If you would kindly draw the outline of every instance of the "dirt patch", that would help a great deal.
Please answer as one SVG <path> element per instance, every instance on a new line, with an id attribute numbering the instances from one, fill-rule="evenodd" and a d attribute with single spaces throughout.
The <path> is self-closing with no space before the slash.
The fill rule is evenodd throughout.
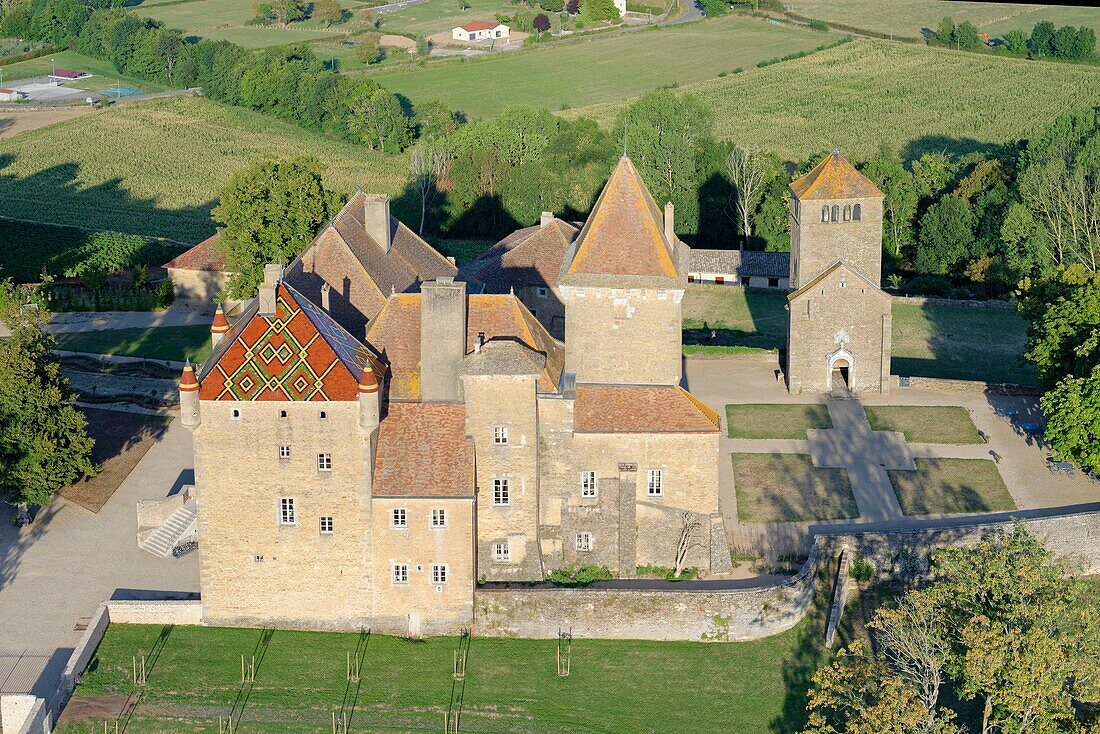
<path id="1" fill-rule="evenodd" d="M 63 108 L 65 109 L 34 111 L 0 111 L 0 139 L 7 139 L 22 133 L 76 117 L 89 112 L 91 108 Z"/>
<path id="2" fill-rule="evenodd" d="M 119 720 L 130 706 L 128 696 L 78 696 L 71 699 L 62 712 L 57 723 L 74 722 L 88 719 L 99 720 Z"/>
<path id="3" fill-rule="evenodd" d="M 93 461 L 102 466 L 98 476 L 82 480 L 61 490 L 59 495 L 97 514 L 145 454 L 165 432 L 171 419 L 164 417 L 117 411 L 82 408 L 88 420 L 88 432 L 95 440 L 92 456 Z"/>
<path id="4" fill-rule="evenodd" d="M 393 47 L 405 49 L 416 49 L 416 41 L 405 36 L 390 34 L 383 34 L 380 39 L 380 45 L 389 47 Z"/>

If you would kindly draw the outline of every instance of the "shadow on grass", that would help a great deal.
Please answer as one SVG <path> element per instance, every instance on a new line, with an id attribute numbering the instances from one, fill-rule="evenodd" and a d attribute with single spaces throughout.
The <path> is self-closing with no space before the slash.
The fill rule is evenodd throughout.
<path id="1" fill-rule="evenodd" d="M 346 716 L 349 729 L 353 724 L 356 708 L 362 685 L 362 670 L 365 663 L 365 658 L 371 632 L 369 628 L 363 628 L 357 638 L 355 650 L 351 657 L 351 664 L 354 674 L 354 680 L 349 676 L 345 688 L 340 710 L 341 721 Z"/>

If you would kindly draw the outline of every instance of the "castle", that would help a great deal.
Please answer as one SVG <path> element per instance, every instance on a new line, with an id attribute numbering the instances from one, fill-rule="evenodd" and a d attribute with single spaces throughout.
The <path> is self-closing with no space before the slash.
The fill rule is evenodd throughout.
<path id="1" fill-rule="evenodd" d="M 642 565 L 696 567 L 707 576 L 731 571 L 730 553 L 718 498 L 719 414 L 682 388 L 681 308 L 691 251 L 675 236 L 672 205 L 659 209 L 629 158 L 623 157 L 581 228 L 551 217 L 497 248 L 500 266 L 479 265 L 461 281 L 456 267 L 391 216 L 385 199 L 357 194 L 293 264 L 266 266 L 259 294 L 231 325 L 219 311 L 212 329 L 214 351 L 198 369 L 186 368 L 180 383 L 182 423 L 193 431 L 203 620 L 212 624 L 379 630 L 410 635 L 445 633 L 472 627 L 477 583 L 542 580 L 551 570 L 596 565 L 628 578 Z M 819 251 L 816 229 L 806 229 L 797 240 L 791 279 L 821 269 L 791 296 L 791 336 L 801 339 L 802 312 L 849 314 L 877 303 L 877 253 L 849 263 Z M 874 335 L 859 322 L 847 326 L 849 338 L 827 357 L 830 370 L 847 357 L 849 370 L 862 370 Z M 816 342 L 792 355 L 791 390 L 818 389 L 810 364 L 821 361 Z M 867 189 L 847 221 L 878 226 L 882 197 Z M 801 202 L 820 201 L 821 184 L 795 191 L 794 224 L 800 223 Z M 817 290 L 846 279 L 854 286 L 838 299 Z M 509 261 L 523 278 L 502 293 Z M 535 314 L 525 303 L 556 302 Z"/>

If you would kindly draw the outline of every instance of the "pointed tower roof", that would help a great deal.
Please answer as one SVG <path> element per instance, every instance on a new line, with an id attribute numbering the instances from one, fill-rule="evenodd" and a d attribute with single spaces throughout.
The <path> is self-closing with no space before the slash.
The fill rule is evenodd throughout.
<path id="1" fill-rule="evenodd" d="M 872 181 L 858 171 L 838 150 L 834 150 L 806 174 L 789 185 L 798 200 L 826 200 L 852 198 L 880 198 L 885 196 Z"/>
<path id="2" fill-rule="evenodd" d="M 211 327 L 212 333 L 219 334 L 223 334 L 229 331 L 230 326 L 220 303 L 217 307 Z"/>
<path id="3" fill-rule="evenodd" d="M 369 361 L 364 367 L 359 380 L 358 389 L 360 393 L 375 393 L 379 391 L 379 383 L 372 366 Z"/>
<path id="4" fill-rule="evenodd" d="M 179 383 L 179 390 L 182 392 L 188 392 L 197 391 L 200 387 L 198 382 L 192 365 L 188 362 L 183 369 Z"/>
<path id="5" fill-rule="evenodd" d="M 665 237 L 662 214 L 631 160 L 624 156 L 620 160 L 597 201 L 566 259 L 559 281 L 565 285 L 615 285 L 625 276 L 646 279 L 637 286 L 671 287 L 682 280 L 677 264 L 675 243 Z"/>

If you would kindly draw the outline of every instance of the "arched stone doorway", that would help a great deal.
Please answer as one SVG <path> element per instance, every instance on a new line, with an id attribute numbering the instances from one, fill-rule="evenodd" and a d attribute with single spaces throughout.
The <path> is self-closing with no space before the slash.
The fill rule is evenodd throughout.
<path id="1" fill-rule="evenodd" d="M 831 354 L 828 360 L 828 369 L 826 385 L 826 391 L 830 394 L 845 395 L 855 391 L 854 372 L 855 357 L 846 349 L 842 348 Z"/>

